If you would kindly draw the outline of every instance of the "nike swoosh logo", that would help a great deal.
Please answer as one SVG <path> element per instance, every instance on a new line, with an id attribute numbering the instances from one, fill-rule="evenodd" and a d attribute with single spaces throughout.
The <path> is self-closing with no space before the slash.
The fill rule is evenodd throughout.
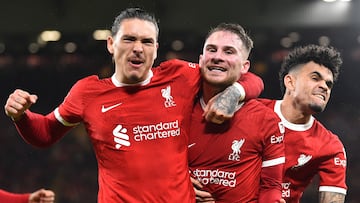
<path id="1" fill-rule="evenodd" d="M 193 144 L 189 144 L 188 147 L 189 148 L 193 147 L 196 143 L 191 143 Z"/>
<path id="2" fill-rule="evenodd" d="M 111 106 L 105 107 L 103 104 L 102 107 L 101 112 L 104 113 L 112 109 L 121 105 L 123 103 L 119 103 Z"/>

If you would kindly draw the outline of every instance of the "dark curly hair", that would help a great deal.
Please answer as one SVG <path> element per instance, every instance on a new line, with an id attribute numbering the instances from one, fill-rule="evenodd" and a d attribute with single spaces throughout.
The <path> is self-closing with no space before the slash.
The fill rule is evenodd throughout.
<path id="1" fill-rule="evenodd" d="M 330 70 L 333 74 L 334 82 L 337 80 L 339 73 L 340 68 L 342 64 L 342 59 L 339 52 L 335 48 L 311 44 L 309 45 L 294 48 L 285 58 L 281 66 L 279 73 L 280 84 L 282 93 L 286 92 L 283 79 L 289 72 L 291 70 L 299 65 L 307 63 L 311 61 L 324 66 Z"/>

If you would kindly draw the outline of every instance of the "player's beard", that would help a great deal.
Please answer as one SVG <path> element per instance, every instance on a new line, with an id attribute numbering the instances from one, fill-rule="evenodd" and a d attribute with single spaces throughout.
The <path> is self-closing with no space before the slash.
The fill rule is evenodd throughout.
<path id="1" fill-rule="evenodd" d="M 141 79 L 136 75 L 131 75 L 129 78 L 129 80 L 133 83 L 137 83 L 141 82 Z"/>
<path id="2" fill-rule="evenodd" d="M 235 81 L 236 83 L 237 78 L 235 77 L 229 77 L 225 79 L 220 80 L 212 79 L 211 77 L 207 78 L 204 73 L 203 76 L 203 80 L 207 83 L 212 87 L 216 89 L 221 89 L 221 91 L 225 89 L 229 86 L 231 86 Z"/>
<path id="3" fill-rule="evenodd" d="M 216 81 L 209 81 L 205 80 L 204 82 L 208 84 L 209 88 L 210 86 L 216 94 L 225 90 L 225 89 L 233 84 L 233 82 L 223 81 L 220 82 Z"/>
<path id="4" fill-rule="evenodd" d="M 325 107 L 320 105 L 314 104 L 309 104 L 310 109 L 316 113 L 319 113 L 324 111 Z"/>
<path id="5" fill-rule="evenodd" d="M 127 79 L 130 84 L 134 84 L 142 82 L 146 77 L 146 75 L 143 75 L 142 71 L 140 70 L 130 70 L 127 74 Z"/>

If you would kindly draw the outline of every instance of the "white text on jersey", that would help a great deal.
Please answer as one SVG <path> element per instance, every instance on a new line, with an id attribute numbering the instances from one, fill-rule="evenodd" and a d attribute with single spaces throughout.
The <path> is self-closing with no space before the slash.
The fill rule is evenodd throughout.
<path id="1" fill-rule="evenodd" d="M 193 175 L 204 185 L 211 184 L 222 185 L 228 187 L 235 187 L 236 185 L 236 172 L 231 172 L 223 171 L 218 169 L 214 170 L 204 169 L 197 169 L 193 171 Z"/>
<path id="2" fill-rule="evenodd" d="M 180 134 L 179 122 L 180 121 L 176 120 L 175 121 L 167 122 L 160 122 L 160 123 L 141 126 L 139 125 L 133 128 L 134 139 L 135 141 L 154 140 L 160 138 L 160 139 L 165 138 L 179 136 Z"/>
<path id="3" fill-rule="evenodd" d="M 346 160 L 341 159 L 337 157 L 335 157 L 334 160 L 334 164 L 339 166 L 346 167 Z"/>
<path id="4" fill-rule="evenodd" d="M 280 184 L 282 185 L 282 196 L 283 198 L 290 197 L 291 193 L 290 195 L 290 187 L 291 183 L 289 182 L 285 183 Z"/>
<path id="5" fill-rule="evenodd" d="M 284 135 L 277 136 L 273 135 L 272 135 L 270 139 L 271 144 L 275 144 L 280 143 L 283 141 Z"/>

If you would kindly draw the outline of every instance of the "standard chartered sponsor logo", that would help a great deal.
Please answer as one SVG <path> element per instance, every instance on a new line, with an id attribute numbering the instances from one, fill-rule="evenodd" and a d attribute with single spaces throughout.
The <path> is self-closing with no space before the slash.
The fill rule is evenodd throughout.
<path id="1" fill-rule="evenodd" d="M 215 184 L 224 186 L 229 187 L 235 187 L 236 185 L 236 172 L 228 172 L 217 169 L 215 170 L 201 169 L 197 169 L 193 171 L 193 173 L 198 179 L 201 183 L 205 185 L 208 184 Z"/>
<path id="2" fill-rule="evenodd" d="M 134 140 L 137 141 L 151 140 L 160 139 L 178 136 L 180 135 L 179 120 L 174 120 L 176 121 L 166 122 L 162 122 L 155 124 L 146 125 L 140 126 L 141 125 L 136 126 L 133 128 Z"/>

